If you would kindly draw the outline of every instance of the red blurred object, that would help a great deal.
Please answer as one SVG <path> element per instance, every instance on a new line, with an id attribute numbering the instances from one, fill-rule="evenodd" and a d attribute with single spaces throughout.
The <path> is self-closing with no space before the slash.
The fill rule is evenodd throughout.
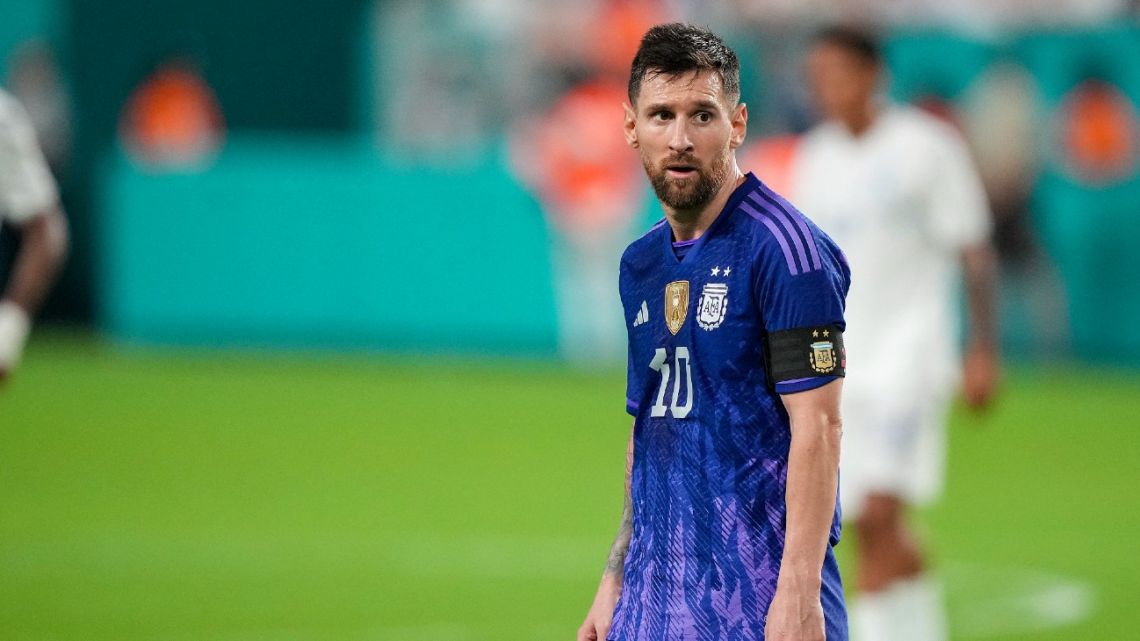
<path id="1" fill-rule="evenodd" d="M 601 80 L 591 80 L 578 85 L 565 94 L 542 116 L 533 122 L 519 142 L 530 151 L 518 163 L 519 169 L 557 225 L 565 230 L 596 230 L 618 226 L 630 218 L 643 186 L 642 170 L 636 159 L 637 155 L 626 143 L 622 134 L 623 103 L 626 99 L 625 87 Z"/>
<path id="2" fill-rule="evenodd" d="M 224 137 L 224 120 L 213 91 L 191 66 L 177 61 L 162 66 L 139 86 L 129 100 L 123 115 L 120 132 L 128 152 L 136 159 L 150 165 L 173 166 L 197 165 L 212 157 L 220 146 Z"/>
<path id="3" fill-rule="evenodd" d="M 1101 80 L 1089 80 L 1074 88 L 1061 104 L 1058 115 L 1058 133 L 1063 165 L 1073 174 L 1086 183 L 1105 184 L 1128 178 L 1136 172 L 1140 147 L 1140 126 L 1136 108 L 1117 87 Z"/>
<path id="4" fill-rule="evenodd" d="M 739 165 L 742 171 L 751 171 L 773 190 L 782 194 L 791 193 L 792 168 L 799 141 L 797 136 L 788 135 L 760 139 L 744 148 L 739 155 Z"/>

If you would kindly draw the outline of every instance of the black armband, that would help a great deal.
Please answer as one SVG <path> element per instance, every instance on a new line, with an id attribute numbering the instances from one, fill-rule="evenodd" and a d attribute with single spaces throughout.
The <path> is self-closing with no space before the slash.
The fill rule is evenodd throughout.
<path id="1" fill-rule="evenodd" d="M 772 385 L 798 379 L 825 376 L 843 377 L 845 373 L 846 358 L 842 331 L 837 325 L 823 325 L 771 332 L 766 339 L 769 378 Z"/>

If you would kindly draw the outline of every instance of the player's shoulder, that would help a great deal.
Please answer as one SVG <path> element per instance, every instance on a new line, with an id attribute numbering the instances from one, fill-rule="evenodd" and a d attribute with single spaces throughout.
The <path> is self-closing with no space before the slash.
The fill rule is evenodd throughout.
<path id="1" fill-rule="evenodd" d="M 16 114 L 22 114 L 24 110 L 18 100 L 11 94 L 2 87 L 0 87 L 0 117 L 6 120 Z"/>
<path id="2" fill-rule="evenodd" d="M 11 94 L 0 87 L 0 132 L 5 132 L 8 137 L 31 127 L 30 117 L 20 102 Z"/>
<path id="3" fill-rule="evenodd" d="M 637 239 L 628 245 L 623 253 L 621 261 L 622 270 L 641 267 L 660 258 L 660 247 L 661 241 L 660 236 L 667 225 L 667 220 L 663 218 L 653 225 Z"/>
<path id="4" fill-rule="evenodd" d="M 845 140 L 849 137 L 838 123 L 830 121 L 822 121 L 811 128 L 802 135 L 797 144 L 796 153 L 797 157 L 807 154 L 814 154 L 828 151 Z"/>
<path id="5" fill-rule="evenodd" d="M 789 200 L 758 180 L 756 186 L 742 200 L 739 206 L 738 224 L 745 226 L 752 243 L 753 255 L 757 260 L 773 263 L 793 276 L 836 267 L 835 262 L 842 254 L 835 242 Z"/>
<path id="6" fill-rule="evenodd" d="M 957 129 L 950 123 L 920 108 L 910 105 L 896 105 L 887 109 L 882 118 L 884 123 L 896 137 L 908 141 L 911 146 L 919 142 L 933 145 L 959 144 L 961 136 Z"/>

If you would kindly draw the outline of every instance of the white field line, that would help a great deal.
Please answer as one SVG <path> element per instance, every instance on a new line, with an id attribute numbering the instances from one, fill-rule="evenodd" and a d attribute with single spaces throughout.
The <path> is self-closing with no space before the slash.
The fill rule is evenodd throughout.
<path id="1" fill-rule="evenodd" d="M 1008 635 L 1032 633 L 1076 624 L 1091 616 L 1097 606 L 1097 594 L 1094 586 L 1083 580 L 1035 568 L 999 567 L 946 561 L 939 572 L 945 586 L 952 634 L 958 639 L 983 639 Z"/>

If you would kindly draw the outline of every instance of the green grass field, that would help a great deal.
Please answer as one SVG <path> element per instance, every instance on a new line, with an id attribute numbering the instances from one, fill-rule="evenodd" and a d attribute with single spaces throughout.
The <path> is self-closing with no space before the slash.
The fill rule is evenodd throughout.
<path id="1" fill-rule="evenodd" d="M 81 337 L 57 336 L 36 340 L 21 371 L 0 393 L 0 639 L 7 641 L 89 640 L 156 641 L 334 640 L 417 641 L 540 641 L 570 639 L 590 601 L 619 515 L 624 442 L 628 434 L 621 375 L 575 375 L 552 363 L 457 361 L 112 348 Z M 1116 641 L 1139 638 L 1135 601 L 1140 591 L 1140 467 L 1140 375 L 1064 369 L 1039 372 L 1024 368 L 1014 371 L 998 409 L 983 419 L 954 415 L 949 486 L 944 502 L 921 518 L 942 570 L 956 638 Z"/>

